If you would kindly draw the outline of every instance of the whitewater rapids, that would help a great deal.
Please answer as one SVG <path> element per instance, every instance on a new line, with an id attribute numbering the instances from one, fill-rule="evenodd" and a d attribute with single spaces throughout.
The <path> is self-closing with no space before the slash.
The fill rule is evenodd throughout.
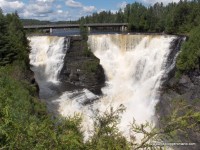
<path id="1" fill-rule="evenodd" d="M 97 109 L 103 112 L 109 109 L 109 107 L 117 108 L 122 104 L 126 107 L 126 111 L 122 114 L 122 118 L 119 125 L 119 129 L 127 139 L 130 135 L 129 128 L 130 123 L 135 119 L 137 123 L 152 122 L 154 121 L 155 107 L 159 99 L 159 89 L 161 84 L 161 80 L 166 71 L 166 63 L 171 50 L 170 49 L 171 42 L 176 38 L 175 36 L 159 35 L 128 35 L 114 34 L 112 35 L 90 35 L 89 38 L 88 43 L 94 55 L 100 59 L 100 63 L 105 71 L 106 79 L 106 85 L 102 90 L 103 95 L 99 99 L 99 100 L 89 105 L 82 105 L 82 101 L 89 99 L 97 98 L 98 97 L 86 89 L 79 91 L 70 92 L 66 91 L 52 99 L 52 94 L 55 94 L 48 82 L 52 82 L 55 87 L 59 82 L 59 73 L 63 65 L 63 61 L 66 51 L 62 51 L 65 43 L 63 37 L 30 37 L 30 45 L 32 49 L 30 56 L 31 64 L 33 65 L 32 69 L 35 73 L 36 79 L 39 84 L 40 90 L 40 94 L 43 98 L 50 99 L 52 103 L 56 103 L 59 105 L 58 112 L 64 116 L 72 116 L 76 113 L 82 114 L 83 118 L 82 128 L 85 132 L 85 138 L 88 139 L 93 129 L 93 123 L 92 118 L 94 114 L 93 112 Z M 82 93 L 75 97 L 71 95 L 80 93 Z M 50 98 L 47 96 L 51 94 Z"/>

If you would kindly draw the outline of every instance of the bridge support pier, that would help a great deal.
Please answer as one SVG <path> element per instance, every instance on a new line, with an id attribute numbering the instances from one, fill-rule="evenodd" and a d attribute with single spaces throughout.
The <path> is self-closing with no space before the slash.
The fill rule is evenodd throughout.
<path id="1" fill-rule="evenodd" d="M 53 33 L 53 29 L 51 27 L 49 31 L 51 33 Z"/>
<path id="2" fill-rule="evenodd" d="M 89 33 L 91 31 L 91 27 L 88 26 L 87 29 Z"/>
<path id="3" fill-rule="evenodd" d="M 125 26 L 121 26 L 120 31 L 122 32 L 126 32 L 127 31 L 127 27 Z"/>

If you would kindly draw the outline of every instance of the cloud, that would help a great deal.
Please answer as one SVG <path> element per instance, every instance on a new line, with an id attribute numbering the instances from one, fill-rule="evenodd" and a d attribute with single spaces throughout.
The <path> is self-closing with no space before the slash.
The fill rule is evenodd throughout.
<path id="1" fill-rule="evenodd" d="M 84 12 L 87 13 L 91 13 L 95 11 L 96 9 L 96 7 L 92 6 L 84 6 L 83 9 Z"/>
<path id="2" fill-rule="evenodd" d="M 35 1 L 47 3 L 45 2 L 50 3 L 51 3 L 55 1 L 56 0 L 37 0 Z"/>
<path id="3" fill-rule="evenodd" d="M 41 18 L 42 17 L 48 17 L 46 16 L 51 15 L 52 12 L 53 14 L 53 4 L 54 0 L 37 0 L 35 1 L 30 1 L 30 3 L 24 8 L 23 13 L 21 13 L 22 16 L 26 18 L 30 18 L 34 17 L 33 18 L 37 17 Z"/>
<path id="4" fill-rule="evenodd" d="M 46 4 L 42 5 L 38 4 L 31 4 L 33 5 L 29 5 L 25 10 L 36 14 L 43 14 L 52 13 L 53 11 L 51 6 Z"/>
<path id="5" fill-rule="evenodd" d="M 9 13 L 17 11 L 18 12 L 20 17 L 25 18 L 39 19 L 41 20 L 50 19 L 51 21 L 60 20 L 69 20 L 69 17 L 72 21 L 73 20 L 77 19 L 82 16 L 89 15 L 95 11 L 100 12 L 106 9 L 97 9 L 95 6 L 85 5 L 78 0 L 0 0 L 0 6 L 2 9 L 4 13 Z M 180 0 L 137 0 L 137 1 L 142 3 L 147 6 L 152 5 L 157 2 L 163 2 L 165 5 L 170 2 L 177 2 Z M 117 13 L 115 9 L 121 8 L 122 9 L 126 6 L 127 2 L 126 1 L 128 0 L 121 0 L 121 3 L 118 3 L 114 9 L 110 11 L 113 13 Z"/>
<path id="6" fill-rule="evenodd" d="M 57 13 L 62 14 L 63 12 L 63 10 L 57 10 Z"/>
<path id="7" fill-rule="evenodd" d="M 31 19 L 48 20 L 52 21 L 67 20 L 75 20 L 80 18 L 81 16 L 88 15 L 97 10 L 95 6 L 88 6 L 81 3 L 75 0 L 0 0 L 0 6 L 5 14 L 7 13 L 11 13 L 17 11 L 20 17 L 26 19 Z M 66 5 L 69 7 L 64 7 Z"/>
<path id="8" fill-rule="evenodd" d="M 166 5 L 167 4 L 173 2 L 178 2 L 181 0 L 140 0 L 140 2 L 145 4 L 152 5 L 158 2 L 161 3 L 161 2 Z"/>
<path id="9" fill-rule="evenodd" d="M 50 14 L 52 15 L 47 15 L 49 16 L 43 19 L 45 20 L 57 21 L 64 20 L 70 20 L 71 18 L 71 17 L 68 11 L 58 10 L 56 11 L 52 13 Z"/>
<path id="10" fill-rule="evenodd" d="M 57 5 L 56 7 L 57 9 L 61 9 L 63 7 L 61 5 Z"/>
<path id="11" fill-rule="evenodd" d="M 80 18 L 82 16 L 80 15 L 87 14 L 94 12 L 96 9 L 96 7 L 94 6 L 86 6 L 81 3 L 77 1 L 72 0 L 68 0 L 65 2 L 66 6 L 67 6 L 71 8 L 79 8 L 79 14 Z"/>
<path id="12" fill-rule="evenodd" d="M 124 1 L 120 3 L 116 6 L 119 8 L 124 9 L 126 7 L 127 3 L 128 2 Z"/>
<path id="13" fill-rule="evenodd" d="M 111 13 L 115 14 L 119 11 L 117 10 L 111 10 L 110 9 Z"/>
<path id="14" fill-rule="evenodd" d="M 25 18 L 32 19 L 47 20 L 51 20 L 56 14 L 58 19 L 59 13 L 54 10 L 54 1 L 56 0 L 34 0 L 36 1 L 30 0 L 28 4 L 26 6 L 20 14 L 19 12 L 20 17 Z"/>
<path id="15" fill-rule="evenodd" d="M 23 8 L 23 11 L 20 12 L 19 15 L 21 18 L 30 19 L 30 18 L 33 19 L 46 20 L 53 21 L 68 20 L 72 19 L 68 10 L 62 8 L 62 3 L 56 3 L 56 0 L 29 0 L 29 3 L 27 3 L 26 7 Z M 64 2 L 63 3 L 64 5 Z"/>
<path id="16" fill-rule="evenodd" d="M 79 2 L 77 2 L 73 0 L 67 0 L 65 4 L 69 7 L 75 8 L 79 8 L 84 6 Z"/>
<path id="17" fill-rule="evenodd" d="M 0 6 L 3 10 L 5 13 L 16 11 L 20 11 L 20 9 L 21 9 L 26 5 L 22 2 L 17 0 L 0 0 Z"/>

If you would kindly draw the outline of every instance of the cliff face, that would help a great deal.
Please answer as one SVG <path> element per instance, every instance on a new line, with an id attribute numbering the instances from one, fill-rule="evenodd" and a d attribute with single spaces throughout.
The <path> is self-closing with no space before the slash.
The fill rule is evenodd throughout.
<path id="1" fill-rule="evenodd" d="M 188 73 L 183 75 L 179 78 L 175 77 L 176 68 L 172 64 L 176 62 L 176 57 L 180 48 L 182 41 L 186 38 L 182 37 L 179 37 L 171 46 L 172 50 L 170 55 L 169 56 L 167 64 L 167 70 L 166 75 L 163 79 L 164 83 L 163 81 L 162 87 L 160 91 L 160 100 L 156 107 L 156 114 L 160 120 L 161 119 L 164 118 L 169 115 L 173 108 L 173 105 L 174 101 L 178 102 L 183 100 L 187 103 L 186 104 L 190 105 L 199 111 L 200 111 L 200 102 L 199 104 L 200 98 L 200 70 L 195 70 L 191 71 Z M 182 133 L 178 133 L 177 132 L 179 141 L 175 141 L 173 142 L 194 143 L 198 143 L 194 146 L 182 146 L 172 147 L 175 149 L 182 150 L 186 150 L 191 149 L 195 150 L 199 149 L 200 137 L 200 133 L 198 133 L 192 129 L 184 129 L 187 133 L 187 135 Z M 162 123 L 158 125 L 162 126 Z M 200 124 L 199 127 L 200 129 Z"/>
<path id="2" fill-rule="evenodd" d="M 199 104 L 200 96 L 200 71 L 198 70 L 194 70 L 196 71 L 192 71 L 188 74 L 183 75 L 178 79 L 174 77 L 174 70 L 172 76 L 168 79 L 163 88 L 161 92 L 161 95 L 159 103 L 157 105 L 157 114 L 160 118 L 165 117 L 171 112 L 172 108 L 174 99 L 175 100 L 181 101 L 182 100 L 186 101 L 186 103 L 191 105 L 196 108 L 200 111 L 200 102 Z M 194 146 L 178 146 L 174 149 L 181 150 L 187 150 L 189 149 L 193 150 L 197 150 L 199 149 L 200 137 L 200 133 L 197 132 L 192 129 L 185 129 L 188 135 L 178 133 L 178 137 L 180 140 L 180 142 L 189 143 L 196 143 L 196 145 Z M 200 129 L 200 124 L 199 127 Z"/>
<path id="3" fill-rule="evenodd" d="M 87 46 L 87 43 L 80 38 L 82 37 L 71 37 L 70 40 L 70 46 L 66 54 L 64 61 L 64 65 L 60 75 L 61 81 L 64 84 L 62 85 L 66 90 L 70 91 L 79 89 L 83 89 L 85 88 L 91 91 L 96 94 L 101 94 L 101 89 L 104 85 L 105 79 L 104 72 L 102 66 L 98 63 L 100 63 L 99 59 L 94 56 L 90 51 Z"/>

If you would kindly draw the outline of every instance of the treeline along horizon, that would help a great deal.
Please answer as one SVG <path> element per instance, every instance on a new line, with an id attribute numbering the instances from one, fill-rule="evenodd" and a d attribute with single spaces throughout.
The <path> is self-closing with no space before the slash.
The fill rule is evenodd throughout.
<path id="1" fill-rule="evenodd" d="M 124 9 L 120 9 L 115 13 L 110 12 L 112 11 L 103 11 L 99 13 L 94 13 L 90 16 L 82 17 L 77 21 L 80 23 L 129 23 L 128 28 L 130 31 L 143 32 L 165 32 L 170 34 L 171 33 L 187 33 L 193 28 L 199 25 L 200 23 L 200 0 L 195 0 L 189 1 L 185 0 L 183 1 L 181 0 L 177 3 L 170 3 L 166 6 L 162 3 L 156 3 L 152 6 L 144 6 L 143 4 L 136 2 L 131 4 L 127 4 L 125 8 Z"/>
<path id="2" fill-rule="evenodd" d="M 128 23 L 128 27 L 129 31 L 142 32 L 163 32 L 171 34 L 179 34 L 177 33 L 184 34 L 188 34 L 188 32 L 200 24 L 200 0 L 190 0 L 192 1 L 185 0 L 181 0 L 177 3 L 172 2 L 166 5 L 158 2 L 151 6 L 144 6 L 143 4 L 136 2 L 131 4 L 127 4 L 124 9 L 120 9 L 114 13 L 110 11 L 103 11 L 98 13 L 96 12 L 88 16 L 84 16 L 77 20 L 52 22 L 48 21 L 43 21 L 32 19 L 21 19 L 24 25 L 52 24 L 79 23 L 83 24 L 90 23 Z"/>

